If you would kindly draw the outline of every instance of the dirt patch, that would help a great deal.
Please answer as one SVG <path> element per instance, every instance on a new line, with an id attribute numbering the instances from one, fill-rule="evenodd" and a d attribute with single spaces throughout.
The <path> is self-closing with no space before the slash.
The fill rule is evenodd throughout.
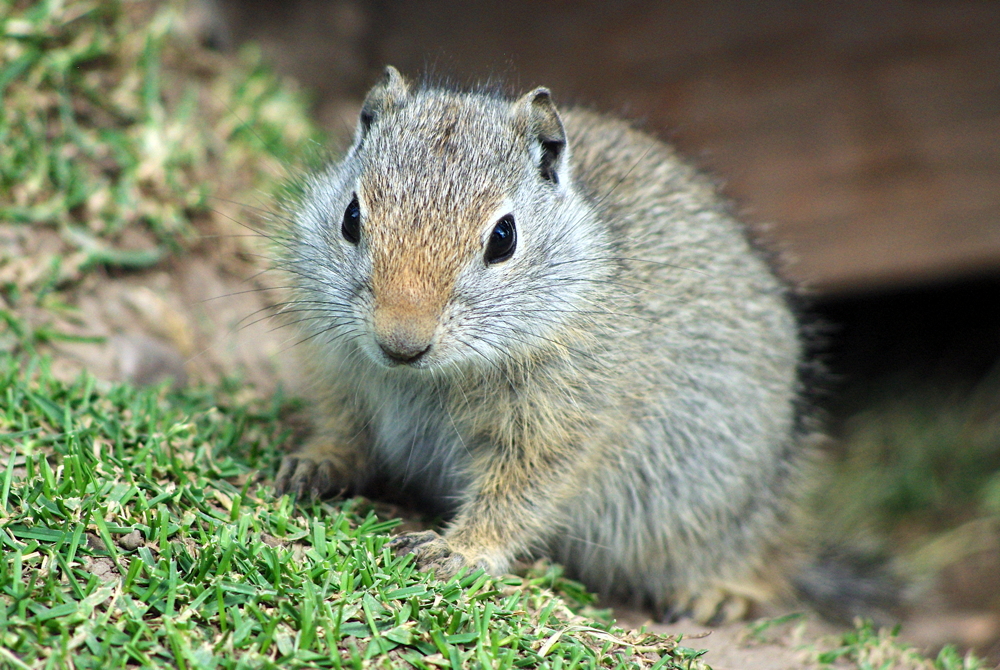
<path id="1" fill-rule="evenodd" d="M 814 617 L 804 617 L 791 625 L 781 625 L 762 634 L 754 635 L 745 623 L 739 622 L 716 627 L 707 627 L 688 621 L 672 624 L 652 623 L 643 612 L 635 610 L 616 609 L 615 614 L 620 624 L 635 627 L 644 625 L 652 631 L 680 636 L 682 646 L 708 650 L 703 660 L 715 670 L 797 670 L 816 665 L 815 658 L 818 648 L 831 646 L 825 638 L 830 638 L 843 631 Z"/>
<path id="2" fill-rule="evenodd" d="M 294 354 L 286 352 L 297 342 L 298 333 L 284 328 L 274 317 L 277 302 L 281 302 L 281 291 L 259 275 L 263 267 L 250 263 L 235 263 L 231 257 L 196 254 L 170 260 L 168 266 L 146 273 L 117 277 L 95 277 L 79 290 L 79 316 L 71 331 L 82 337 L 102 339 L 100 343 L 59 343 L 54 346 L 64 357 L 66 373 L 82 367 L 103 379 L 153 385 L 171 377 L 177 385 L 218 382 L 224 377 L 233 377 L 267 395 L 280 384 L 294 391 L 299 380 L 294 370 Z"/>

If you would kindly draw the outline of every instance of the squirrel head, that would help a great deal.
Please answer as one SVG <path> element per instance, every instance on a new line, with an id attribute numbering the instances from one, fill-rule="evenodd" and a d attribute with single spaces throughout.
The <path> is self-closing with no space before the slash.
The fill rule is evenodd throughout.
<path id="1" fill-rule="evenodd" d="M 435 88 L 413 89 L 397 70 L 388 66 L 382 81 L 370 90 L 363 103 L 353 144 L 344 159 L 314 178 L 297 218 L 296 273 L 316 304 L 328 305 L 329 322 L 317 317 L 317 327 L 326 331 L 332 343 L 352 346 L 381 366 L 417 369 L 453 364 L 494 366 L 533 355 L 561 340 L 560 332 L 589 288 L 582 274 L 594 266 L 572 261 L 598 255 L 606 242 L 592 212 L 573 185 L 566 132 L 547 88 L 538 88 L 513 101 L 480 93 L 461 93 Z"/>

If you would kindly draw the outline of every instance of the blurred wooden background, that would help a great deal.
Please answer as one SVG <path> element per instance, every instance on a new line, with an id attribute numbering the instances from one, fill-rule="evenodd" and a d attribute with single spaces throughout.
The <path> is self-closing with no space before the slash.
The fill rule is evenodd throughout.
<path id="1" fill-rule="evenodd" d="M 850 0 L 835 2 L 764 0 L 581 2 L 524 0 L 490 3 L 437 0 L 418 2 L 343 0 L 206 0 L 215 14 L 221 42 L 259 41 L 278 66 L 317 92 L 319 113 L 332 127 L 353 125 L 353 108 L 386 62 L 413 76 L 429 69 L 466 84 L 492 77 L 512 82 L 518 90 L 547 84 L 560 102 L 574 101 L 624 115 L 677 144 L 694 162 L 719 177 L 746 221 L 771 224 L 771 235 L 795 260 L 789 272 L 829 296 L 1000 273 L 1000 3 L 993 0 Z"/>

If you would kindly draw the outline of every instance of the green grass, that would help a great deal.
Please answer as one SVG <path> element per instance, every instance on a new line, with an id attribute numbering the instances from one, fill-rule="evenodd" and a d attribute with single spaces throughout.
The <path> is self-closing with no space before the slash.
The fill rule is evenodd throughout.
<path id="1" fill-rule="evenodd" d="M 1000 509 L 1000 368 L 970 387 L 933 388 L 926 384 L 889 382 L 867 394 L 863 408 L 845 423 L 840 438 L 840 456 L 832 460 L 830 481 L 818 497 L 816 506 L 831 537 L 852 537 L 861 531 L 870 539 L 892 546 L 902 569 L 915 580 L 931 580 L 943 568 L 977 552 L 997 550 Z"/>
<path id="2" fill-rule="evenodd" d="M 520 667 L 697 668 L 697 652 L 679 647 L 667 637 L 626 631 L 578 615 L 549 588 L 587 600 L 580 588 L 560 578 L 557 569 L 525 578 L 493 579 L 479 572 L 442 583 L 414 570 L 409 557 L 395 558 L 386 545 L 394 520 L 379 519 L 360 499 L 296 509 L 287 498 L 273 499 L 266 477 L 288 435 L 282 428 L 283 402 L 234 403 L 232 388 L 181 393 L 103 385 L 86 375 L 70 385 L 57 381 L 41 358 L 19 363 L 7 356 L 0 361 L 0 448 L 4 457 L 0 484 L 0 538 L 5 559 L 0 564 L 0 666 L 110 668 L 132 665 L 189 668 L 284 667 Z"/>
<path id="3" fill-rule="evenodd" d="M 971 654 L 961 655 L 951 646 L 944 647 L 934 659 L 928 659 L 916 650 L 895 640 L 897 631 L 889 630 L 876 630 L 869 624 L 859 622 L 854 629 L 842 635 L 832 649 L 815 654 L 815 661 L 822 667 L 849 667 L 861 670 L 985 670 L 985 666 Z"/>
<path id="4" fill-rule="evenodd" d="M 1000 510 L 1000 373 L 1000 368 L 970 389 L 937 389 L 917 384 L 895 384 L 873 395 L 866 408 L 848 420 L 844 431 L 845 457 L 839 463 L 839 471 L 859 489 L 868 488 L 871 501 L 879 511 L 878 517 L 890 519 L 905 515 L 921 516 L 928 525 L 945 525 L 964 514 L 995 514 Z"/>
<path id="5" fill-rule="evenodd" d="M 746 639 L 751 645 L 768 644 L 786 645 L 792 644 L 798 647 L 803 666 L 820 670 L 985 670 L 987 666 L 973 655 L 959 653 L 954 646 L 944 646 L 934 658 L 929 658 L 918 650 L 898 640 L 899 629 L 875 628 L 870 622 L 856 621 L 854 627 L 839 634 L 812 639 L 802 638 L 802 629 L 806 624 L 806 613 L 791 613 L 771 619 L 760 619 L 749 624 L 745 629 Z"/>
<path id="6" fill-rule="evenodd" d="M 895 567 L 916 593 L 926 593 L 944 570 L 980 553 L 996 553 L 1000 535 L 1000 367 L 974 383 L 942 385 L 914 379 L 889 379 L 871 384 L 851 401 L 856 410 L 843 424 L 838 437 L 838 454 L 831 460 L 828 480 L 816 498 L 814 508 L 826 535 L 834 542 L 859 544 L 891 551 Z M 896 642 L 890 631 L 876 631 L 862 624 L 839 641 L 836 649 L 819 655 L 824 662 L 853 662 L 860 668 L 917 668 L 921 670 L 964 670 L 987 667 L 971 655 L 961 655 L 952 647 L 945 647 L 932 661 Z M 981 586 L 988 596 L 996 581 Z M 997 605 L 995 596 L 987 606 Z"/>

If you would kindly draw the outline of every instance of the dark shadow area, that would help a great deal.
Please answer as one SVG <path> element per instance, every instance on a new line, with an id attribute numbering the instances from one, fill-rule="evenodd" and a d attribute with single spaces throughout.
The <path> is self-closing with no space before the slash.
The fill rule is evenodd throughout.
<path id="1" fill-rule="evenodd" d="M 994 370 L 1000 361 L 1000 276 L 987 276 L 974 279 L 937 283 L 898 290 L 865 293 L 817 302 L 813 310 L 826 328 L 829 340 L 824 357 L 832 375 L 830 396 L 825 404 L 834 421 L 862 408 L 865 397 L 888 383 L 969 390 Z"/>

